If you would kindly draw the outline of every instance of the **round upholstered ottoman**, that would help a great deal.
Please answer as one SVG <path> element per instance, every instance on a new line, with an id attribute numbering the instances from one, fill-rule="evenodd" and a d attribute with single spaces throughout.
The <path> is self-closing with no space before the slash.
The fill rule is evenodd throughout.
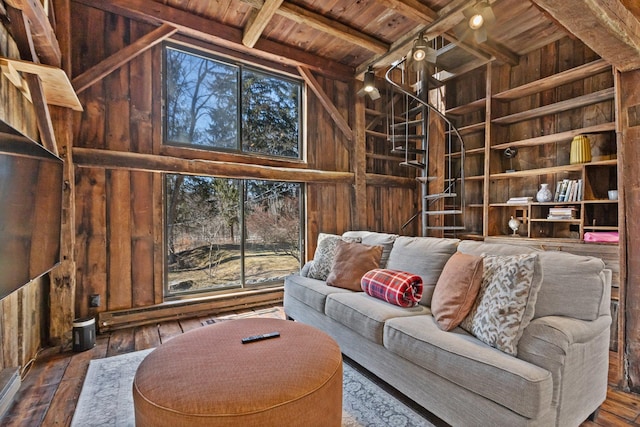
<path id="1" fill-rule="evenodd" d="M 340 426 L 342 413 L 342 357 L 337 342 L 318 329 L 292 321 L 254 318 L 231 320 L 190 331 L 163 344 L 147 355 L 138 368 L 133 383 L 133 392 L 136 426 L 261 426 Z M 242 338 L 279 331 L 280 337 L 242 344 Z"/>

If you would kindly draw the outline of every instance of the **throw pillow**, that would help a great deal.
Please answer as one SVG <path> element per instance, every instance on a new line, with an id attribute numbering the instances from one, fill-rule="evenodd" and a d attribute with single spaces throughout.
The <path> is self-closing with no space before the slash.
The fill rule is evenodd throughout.
<path id="1" fill-rule="evenodd" d="M 368 271 L 372 269 L 378 268 L 383 250 L 383 246 L 372 246 L 356 243 L 342 241 L 338 241 L 337 244 L 334 262 L 326 280 L 328 285 L 357 291 L 361 291 L 360 281 L 363 275 Z"/>
<path id="2" fill-rule="evenodd" d="M 367 272 L 362 278 L 361 283 L 362 288 L 368 295 L 402 307 L 412 307 L 418 304 L 422 296 L 423 288 L 423 284 L 421 276 L 403 271 L 384 269 L 375 269 Z"/>
<path id="3" fill-rule="evenodd" d="M 509 256 L 484 256 L 484 269 L 483 280 L 478 297 L 468 316 L 464 319 L 460 326 L 482 341 L 506 353 L 517 356 L 517 344 L 522 335 L 524 330 L 533 317 L 535 304 L 538 292 L 542 282 L 542 273 L 538 257 L 535 253 Z"/>
<path id="4" fill-rule="evenodd" d="M 431 302 L 431 310 L 439 328 L 445 331 L 450 331 L 459 325 L 466 317 L 475 303 L 483 278 L 483 257 L 456 252 L 446 263 L 435 287 Z"/>
<path id="5" fill-rule="evenodd" d="M 380 268 L 386 268 L 389 256 L 395 241 L 398 236 L 397 234 L 391 234 L 378 232 L 362 231 L 348 231 L 342 234 L 342 237 L 358 237 L 362 239 L 361 242 L 367 245 L 375 246 L 379 245 L 383 246 L 383 251 L 380 262 Z"/>
<path id="6" fill-rule="evenodd" d="M 319 233 L 317 247 L 314 256 L 313 263 L 310 268 L 307 277 L 313 278 L 319 280 L 326 280 L 334 261 L 337 243 L 342 240 L 350 242 L 360 242 L 361 238 L 351 238 L 335 235 L 323 233 Z"/>

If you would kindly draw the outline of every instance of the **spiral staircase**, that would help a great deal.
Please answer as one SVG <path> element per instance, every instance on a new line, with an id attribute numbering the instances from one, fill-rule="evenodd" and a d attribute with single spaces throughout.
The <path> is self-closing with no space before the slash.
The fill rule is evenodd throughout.
<path id="1" fill-rule="evenodd" d="M 414 72 L 406 58 L 388 68 L 385 78 L 391 87 L 388 138 L 392 145 L 392 153 L 399 153 L 405 155 L 401 165 L 417 169 L 421 201 L 419 211 L 405 222 L 403 229 L 421 216 L 421 236 L 456 237 L 465 230 L 464 159 L 464 141 L 452 121 L 439 109 L 429 102 L 430 90 L 444 85 L 433 77 L 429 69 L 424 67 Z"/>

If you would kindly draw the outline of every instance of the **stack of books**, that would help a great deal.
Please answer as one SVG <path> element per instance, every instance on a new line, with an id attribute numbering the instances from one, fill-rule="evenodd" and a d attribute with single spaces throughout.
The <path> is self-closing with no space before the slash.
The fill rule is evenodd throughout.
<path id="1" fill-rule="evenodd" d="M 554 220 L 566 220 L 575 219 L 577 211 L 575 207 L 571 206 L 565 207 L 555 207 L 549 208 L 549 211 L 547 219 Z"/>
<path id="2" fill-rule="evenodd" d="M 557 182 L 556 190 L 554 198 L 554 201 L 559 202 L 568 202 L 583 201 L 583 183 L 582 179 L 578 179 L 572 180 L 568 179 L 564 179 Z"/>
<path id="3" fill-rule="evenodd" d="M 512 197 L 505 203 L 510 204 L 514 204 L 523 205 L 531 203 L 533 199 L 532 197 Z"/>

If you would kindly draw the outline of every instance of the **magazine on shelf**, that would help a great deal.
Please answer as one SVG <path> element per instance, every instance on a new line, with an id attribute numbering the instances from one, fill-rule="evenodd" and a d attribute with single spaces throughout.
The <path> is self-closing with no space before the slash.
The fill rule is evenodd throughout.
<path id="1" fill-rule="evenodd" d="M 510 204 L 528 204 L 532 202 L 533 201 L 533 197 L 524 196 L 522 197 L 512 197 L 505 203 Z"/>

